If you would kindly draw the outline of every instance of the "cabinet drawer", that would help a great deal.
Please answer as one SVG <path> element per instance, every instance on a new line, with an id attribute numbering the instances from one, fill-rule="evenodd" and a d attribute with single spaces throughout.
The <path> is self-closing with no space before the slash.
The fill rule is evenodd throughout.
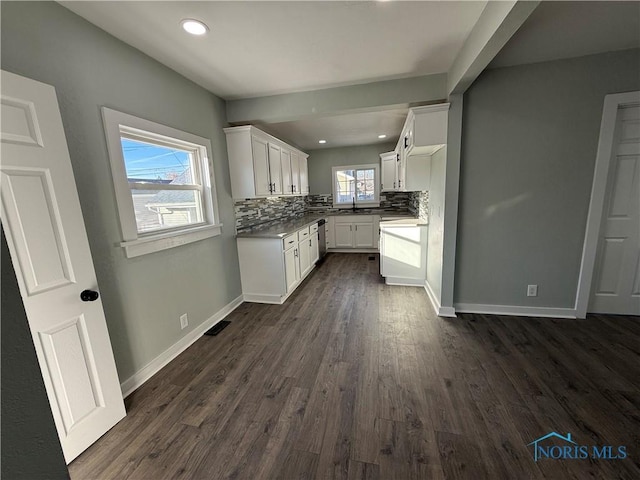
<path id="1" fill-rule="evenodd" d="M 318 231 L 318 225 L 319 224 L 315 223 L 310 226 L 310 233 L 314 233 Z"/>
<path id="2" fill-rule="evenodd" d="M 285 251 L 289 249 L 294 247 L 297 242 L 297 238 L 296 233 L 284 237 L 283 242 L 283 250 Z"/>
<path id="3" fill-rule="evenodd" d="M 308 239 L 310 233 L 309 228 L 310 227 L 305 227 L 305 228 L 298 231 L 297 234 L 298 241 L 302 241 Z"/>

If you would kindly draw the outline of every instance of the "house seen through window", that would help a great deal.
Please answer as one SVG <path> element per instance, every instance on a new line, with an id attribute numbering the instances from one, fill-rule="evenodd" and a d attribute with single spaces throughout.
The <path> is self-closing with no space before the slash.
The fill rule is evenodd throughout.
<path id="1" fill-rule="evenodd" d="M 123 243 L 127 257 L 132 257 L 187 244 L 220 234 L 222 225 L 219 220 L 210 140 L 193 134 L 104 107 L 102 111 L 121 228 Z"/>
<path id="2" fill-rule="evenodd" d="M 368 206 L 379 206 L 379 197 L 378 184 L 379 170 L 377 164 L 342 167 L 333 167 L 332 171 L 333 177 L 333 190 L 334 206 Z"/>
<path id="3" fill-rule="evenodd" d="M 201 183 L 196 177 L 197 168 L 196 161 L 197 152 L 135 140 L 122 135 L 121 141 L 127 177 L 132 196 L 137 229 L 140 233 L 201 223 L 204 221 L 201 195 Z"/>

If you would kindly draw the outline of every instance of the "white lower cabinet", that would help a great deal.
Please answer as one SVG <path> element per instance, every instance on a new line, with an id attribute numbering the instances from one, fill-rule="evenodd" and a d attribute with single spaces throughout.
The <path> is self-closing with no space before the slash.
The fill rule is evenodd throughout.
<path id="1" fill-rule="evenodd" d="M 312 270 L 319 256 L 317 227 L 312 233 L 309 227 L 305 227 L 283 238 L 271 238 L 241 237 L 237 239 L 243 296 L 244 300 L 248 302 L 282 304 Z"/>
<path id="2" fill-rule="evenodd" d="M 380 223 L 380 272 L 385 279 L 385 283 L 392 285 L 410 285 L 423 286 L 426 278 L 427 244 L 427 238 L 428 226 L 412 224 L 408 221 L 400 220 Z"/>
<path id="3" fill-rule="evenodd" d="M 379 215 L 344 215 L 334 217 L 334 224 L 333 228 L 334 234 L 334 240 L 333 244 L 335 249 L 377 249 L 378 239 L 378 231 Z"/>

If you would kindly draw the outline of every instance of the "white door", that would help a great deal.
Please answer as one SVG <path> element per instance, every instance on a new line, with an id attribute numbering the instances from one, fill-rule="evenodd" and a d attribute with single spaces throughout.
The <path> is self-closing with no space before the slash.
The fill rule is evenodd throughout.
<path id="1" fill-rule="evenodd" d="M 392 191 L 396 189 L 396 157 L 395 152 L 391 152 L 391 154 L 382 154 L 381 157 L 382 168 L 381 171 L 382 176 L 381 181 L 381 191 Z"/>
<path id="2" fill-rule="evenodd" d="M 292 179 L 293 193 L 297 195 L 301 193 L 300 186 L 300 175 L 299 156 L 296 152 L 292 152 L 291 157 L 291 171 Z"/>
<path id="3" fill-rule="evenodd" d="M 269 144 L 269 171 L 272 188 L 272 194 L 279 195 L 283 193 L 282 174 L 282 169 L 281 148 L 276 145 Z"/>
<path id="4" fill-rule="evenodd" d="M 335 223 L 334 227 L 335 243 L 335 248 L 353 248 L 353 238 L 352 233 L 353 225 L 345 223 Z"/>
<path id="5" fill-rule="evenodd" d="M 309 194 L 308 171 L 308 158 L 302 154 L 299 158 L 299 172 L 300 192 L 304 195 Z"/>
<path id="6" fill-rule="evenodd" d="M 1 81 L 1 217 L 51 408 L 67 464 L 99 438 L 126 414 L 102 306 L 97 294 L 97 284 L 54 87 L 2 71 Z"/>
<path id="7" fill-rule="evenodd" d="M 311 252 L 309 244 L 310 242 L 308 235 L 305 239 L 299 242 L 298 251 L 300 266 L 300 275 L 303 279 L 311 269 L 312 266 L 311 261 Z"/>
<path id="8" fill-rule="evenodd" d="M 310 234 L 311 265 L 315 265 L 315 264 L 319 259 L 319 234 L 317 231 Z M 324 229 L 324 226 L 320 227 Z"/>
<path id="9" fill-rule="evenodd" d="M 269 165 L 268 146 L 267 142 L 257 137 L 252 135 L 251 140 L 254 170 L 255 194 L 259 196 L 271 194 L 271 181 L 269 175 Z"/>
<path id="10" fill-rule="evenodd" d="M 286 292 L 288 293 L 292 291 L 300 278 L 300 268 L 298 258 L 298 252 L 297 248 L 290 248 L 289 250 L 285 251 L 284 255 L 285 263 L 285 270 Z"/>
<path id="11" fill-rule="evenodd" d="M 281 154 L 281 158 L 282 180 L 283 188 L 282 193 L 286 195 L 293 195 L 293 184 L 292 177 L 291 160 L 292 156 L 290 151 L 282 149 Z"/>
<path id="12" fill-rule="evenodd" d="M 589 312 L 631 315 L 640 315 L 640 157 L 640 106 L 636 105 L 619 109 L 616 124 L 616 140 L 610 165 L 602 222 L 595 267 Z"/>
<path id="13" fill-rule="evenodd" d="M 354 225 L 354 248 L 374 248 L 374 240 L 373 223 L 358 223 Z"/>

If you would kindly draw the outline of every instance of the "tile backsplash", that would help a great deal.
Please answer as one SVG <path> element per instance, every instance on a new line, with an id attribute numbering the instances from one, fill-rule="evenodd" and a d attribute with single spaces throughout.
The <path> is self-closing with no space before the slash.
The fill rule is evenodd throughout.
<path id="1" fill-rule="evenodd" d="M 237 200 L 234 205 L 236 221 L 235 227 L 237 231 L 258 226 L 266 226 L 302 216 L 306 213 L 318 212 L 329 213 L 339 211 L 333 207 L 332 194 L 315 194 L 304 197 L 280 197 Z M 375 212 L 386 213 L 410 213 L 422 219 L 428 219 L 428 192 L 383 192 L 380 196 L 380 207 L 371 210 Z"/>
<path id="2" fill-rule="evenodd" d="M 247 199 L 235 202 L 234 206 L 236 222 L 236 230 L 241 230 L 245 228 L 254 227 L 258 225 L 266 226 L 270 224 L 284 221 L 304 215 L 306 208 L 306 202 L 305 197 L 271 197 L 269 198 Z"/>

